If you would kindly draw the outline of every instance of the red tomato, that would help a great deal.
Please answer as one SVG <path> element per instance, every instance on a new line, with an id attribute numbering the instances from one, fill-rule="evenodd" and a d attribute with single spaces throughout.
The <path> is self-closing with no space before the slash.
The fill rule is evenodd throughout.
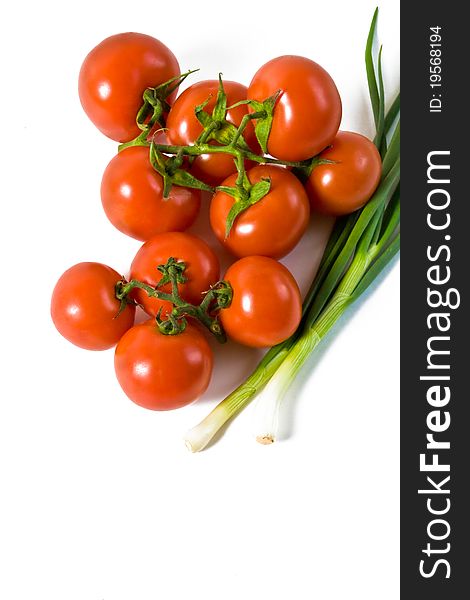
<path id="1" fill-rule="evenodd" d="M 341 100 L 334 82 L 330 76 L 320 65 L 304 57 L 287 55 L 276 58 L 268 62 L 257 71 L 248 89 L 248 99 L 263 101 L 280 90 L 281 94 L 274 109 L 274 116 L 268 142 L 268 151 L 272 156 L 289 161 L 300 161 L 314 156 L 331 143 L 339 128 L 342 113 Z"/>
<path id="2" fill-rule="evenodd" d="M 204 336 L 194 325 L 188 324 L 182 333 L 175 335 L 165 335 L 160 332 L 154 320 L 152 319 L 132 327 L 122 338 L 116 348 L 115 355 L 115 369 L 118 381 L 126 395 L 134 402 L 143 407 L 154 410 L 168 410 L 178 408 L 191 403 L 203 394 L 209 385 L 213 364 L 212 352 Z"/>
<path id="3" fill-rule="evenodd" d="M 225 225 L 228 214 L 235 201 L 233 197 L 220 191 L 213 196 L 210 207 L 210 220 L 213 231 L 221 243 L 235 255 L 239 257 L 258 255 L 280 258 L 290 252 L 299 241 L 307 228 L 310 212 L 308 198 L 302 185 L 295 175 L 281 167 L 265 165 L 253 167 L 247 174 L 251 183 L 259 182 L 264 178 L 271 178 L 271 187 L 268 194 L 237 217 L 227 238 L 225 238 Z M 234 187 L 237 175 L 231 175 L 222 185 Z"/>
<path id="4" fill-rule="evenodd" d="M 89 262 L 84 262 L 75 265 L 66 271 L 59 279 L 53 291 L 51 305 L 51 314 L 54 324 L 61 335 L 74 344 L 82 348 L 93 350 L 103 350 L 114 346 L 128 329 L 134 324 L 135 306 L 128 304 L 125 308 L 117 317 L 121 302 L 115 298 L 115 285 L 122 278 L 115 270 L 101 263 Z"/>
<path id="5" fill-rule="evenodd" d="M 315 167 L 305 185 L 311 204 L 312 210 L 329 215 L 338 216 L 347 214 L 357 210 L 367 203 L 377 187 L 381 178 L 382 164 L 380 155 L 376 147 L 368 138 L 356 133 L 342 131 L 337 134 L 331 146 L 320 154 L 320 158 L 337 161 L 333 164 L 325 164 Z"/>
<path id="6" fill-rule="evenodd" d="M 220 320 L 228 336 L 242 344 L 254 347 L 268 347 L 278 344 L 292 335 L 300 323 L 302 308 L 300 292 L 296 281 L 286 267 L 271 258 L 258 256 L 251 256 L 240 259 L 230 266 L 223 278 L 231 284 L 233 291 L 232 303 L 229 307 L 220 311 Z"/>
<path id="7" fill-rule="evenodd" d="M 110 161 L 104 173 L 101 185 L 101 197 L 104 210 L 111 223 L 122 232 L 134 238 L 144 241 L 159 233 L 184 230 L 194 222 L 200 208 L 201 194 L 199 190 L 173 186 L 168 199 L 163 199 L 163 179 L 152 167 L 149 160 L 149 149 L 145 147 L 129 147 L 118 154 Z"/>
<path id="8" fill-rule="evenodd" d="M 167 136 L 170 144 L 179 145 L 193 145 L 204 129 L 196 117 L 194 111 L 195 107 L 212 96 L 204 111 L 211 113 L 215 105 L 219 84 L 218 80 L 207 80 L 196 83 L 185 90 L 176 100 L 167 118 Z M 212 185 L 217 185 L 236 170 L 233 156 L 229 154 L 207 154 L 199 156 L 194 160 L 191 171 L 194 176 Z M 241 84 L 231 81 L 224 81 L 224 87 L 227 98 L 227 106 L 246 99 L 247 87 Z M 247 106 L 243 105 L 228 111 L 226 120 L 238 127 L 248 111 Z M 257 151 L 259 147 L 255 135 L 253 124 L 249 123 L 244 132 L 244 136 L 249 146 Z M 218 144 L 214 140 L 210 143 Z"/>
<path id="9" fill-rule="evenodd" d="M 178 286 L 181 297 L 187 301 L 198 305 L 201 301 L 203 292 L 209 290 L 211 285 L 217 282 L 219 278 L 219 263 L 215 254 L 205 242 L 190 234 L 177 232 L 158 234 L 146 242 L 138 251 L 132 263 L 131 268 L 130 278 L 139 280 L 149 285 L 154 286 L 161 280 L 161 274 L 157 269 L 158 265 L 165 264 L 169 257 L 185 262 L 186 266 L 185 275 L 187 282 Z M 140 303 L 148 314 L 156 315 L 161 306 L 164 314 L 170 310 L 171 306 L 168 302 L 153 298 L 149 298 L 144 290 L 134 289 L 132 295 Z M 171 286 L 165 285 L 160 290 L 167 292 L 171 292 Z"/>
<path id="10" fill-rule="evenodd" d="M 174 55 L 162 42 L 148 35 L 137 33 L 122 33 L 107 38 L 95 47 L 87 56 L 82 65 L 79 76 L 79 95 L 82 106 L 89 118 L 102 133 L 114 140 L 120 142 L 130 141 L 140 133 L 135 118 L 143 102 L 142 95 L 147 87 L 155 87 L 178 75 L 180 71 L 178 63 Z M 167 100 L 172 101 L 175 94 Z"/>

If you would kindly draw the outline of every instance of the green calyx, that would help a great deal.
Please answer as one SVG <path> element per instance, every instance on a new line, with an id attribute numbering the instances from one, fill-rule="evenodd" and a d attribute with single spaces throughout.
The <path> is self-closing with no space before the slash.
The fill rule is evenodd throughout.
<path id="1" fill-rule="evenodd" d="M 179 86 L 188 76 L 198 71 L 199 69 L 189 70 L 153 88 L 146 88 L 142 96 L 143 102 L 136 116 L 136 124 L 142 132 L 134 139 L 120 144 L 118 148 L 119 152 L 130 146 L 140 146 L 148 144 L 147 139 L 149 135 L 157 124 L 162 128 L 165 128 L 165 115 L 170 111 L 171 107 L 167 101 L 167 99 Z"/>
<path id="2" fill-rule="evenodd" d="M 270 178 L 266 178 L 254 184 L 250 183 L 246 174 L 244 174 L 243 183 L 234 187 L 220 186 L 216 189 L 231 196 L 236 199 L 228 214 L 226 221 L 225 234 L 225 238 L 229 238 L 230 232 L 237 217 L 248 208 L 258 202 L 269 193 L 271 186 L 271 182 Z"/>
<path id="3" fill-rule="evenodd" d="M 187 325 L 187 316 L 198 320 L 223 344 L 226 340 L 226 336 L 218 318 L 218 313 L 221 309 L 229 307 L 232 299 L 232 288 L 228 282 L 220 281 L 215 284 L 204 294 L 200 304 L 196 305 L 187 302 L 181 297 L 178 286 L 186 283 L 187 279 L 185 275 L 186 265 L 183 261 L 179 261 L 170 256 L 166 263 L 156 267 L 162 276 L 155 288 L 138 280 L 132 280 L 128 282 L 121 280 L 116 284 L 116 297 L 121 303 L 119 313 L 124 309 L 127 303 L 131 302 L 136 303 L 128 297 L 133 288 L 143 289 L 149 297 L 153 297 L 171 303 L 173 307 L 163 318 L 161 308 L 156 317 L 156 322 L 161 333 L 165 335 L 176 335 L 182 333 Z M 162 291 L 164 286 L 170 287 L 170 291 Z"/>
<path id="4" fill-rule="evenodd" d="M 195 143 L 196 146 L 207 143 L 213 140 L 224 146 L 234 146 L 236 142 L 239 147 L 246 151 L 251 151 L 244 138 L 238 134 L 238 129 L 231 123 L 227 119 L 227 112 L 233 107 L 227 107 L 227 99 L 221 74 L 219 74 L 219 85 L 217 95 L 216 102 L 211 114 L 205 111 L 205 109 L 212 97 L 207 98 L 204 102 L 195 107 L 195 115 L 199 122 L 204 127 L 203 131 Z"/>
<path id="5" fill-rule="evenodd" d="M 128 282 L 122 277 L 115 285 L 115 296 L 118 301 L 119 299 L 119 308 L 117 313 L 114 317 L 116 320 L 125 309 L 128 304 L 132 305 L 136 305 L 136 303 L 133 299 L 129 297 L 128 292 L 125 287 L 128 286 Z"/>
<path id="6" fill-rule="evenodd" d="M 263 113 L 266 115 L 256 120 L 255 129 L 256 136 L 263 152 L 268 153 L 268 141 L 271 130 L 274 114 L 275 105 L 278 99 L 281 94 L 281 90 L 278 90 L 275 94 L 265 100 L 261 103 L 251 100 L 251 106 L 255 113 Z"/>
<path id="7" fill-rule="evenodd" d="M 255 133 L 259 144 L 264 154 L 268 153 L 268 141 L 272 126 L 275 106 L 283 90 L 277 90 L 273 95 L 261 102 L 254 100 L 249 100 L 241 101 L 230 107 L 231 108 L 242 105 L 247 105 L 253 110 L 248 116 L 256 121 L 255 126 Z"/>
<path id="8" fill-rule="evenodd" d="M 303 164 L 294 168 L 293 172 L 303 184 L 306 182 L 315 168 L 321 165 L 330 164 L 338 164 L 338 161 L 321 158 L 318 156 L 314 156 L 314 157 L 303 162 Z"/>
<path id="9" fill-rule="evenodd" d="M 199 69 L 190 70 L 175 77 L 153 88 L 147 88 L 143 94 L 143 103 L 136 117 L 136 123 L 142 131 L 150 131 L 158 123 L 161 127 L 165 127 L 164 115 L 169 112 L 171 107 L 167 101 L 167 99 L 179 86 L 188 76 L 198 71 Z"/>

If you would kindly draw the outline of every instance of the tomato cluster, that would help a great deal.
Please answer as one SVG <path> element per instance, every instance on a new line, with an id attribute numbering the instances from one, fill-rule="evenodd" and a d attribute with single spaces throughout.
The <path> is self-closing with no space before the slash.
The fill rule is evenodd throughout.
<path id="1" fill-rule="evenodd" d="M 338 216 L 359 209 L 369 200 L 381 177 L 381 159 L 373 143 L 359 134 L 338 131 L 341 119 L 341 100 L 332 78 L 320 65 L 304 57 L 282 56 L 271 60 L 257 71 L 248 87 L 237 82 L 217 80 L 199 81 L 177 95 L 178 86 L 190 73 L 180 75 L 177 58 L 162 42 L 144 34 L 128 33 L 108 37 L 88 54 L 79 73 L 79 96 L 85 112 L 100 131 L 122 145 L 103 173 L 101 192 L 102 206 L 111 223 L 124 234 L 144 242 L 132 261 L 128 279 L 101 263 L 80 263 L 67 270 L 59 279 L 52 294 L 51 315 L 57 330 L 71 342 L 85 349 L 101 350 L 115 346 L 115 374 L 125 393 L 138 405 L 161 411 L 184 406 L 205 392 L 212 376 L 213 358 L 203 325 L 222 342 L 227 334 L 233 341 L 253 347 L 268 347 L 284 341 L 298 329 L 302 314 L 300 290 L 292 274 L 277 260 L 290 252 L 298 243 L 317 212 Z M 185 232 L 198 216 L 204 191 L 212 193 L 209 209 L 210 223 L 216 239 L 236 258 L 221 280 L 218 257 L 205 241 Z M 136 306 L 150 317 L 143 323 L 134 324 Z"/>

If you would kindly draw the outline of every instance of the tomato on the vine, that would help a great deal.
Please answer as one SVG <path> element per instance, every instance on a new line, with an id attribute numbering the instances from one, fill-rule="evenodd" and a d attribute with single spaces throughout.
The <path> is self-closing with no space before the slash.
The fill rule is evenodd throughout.
<path id="1" fill-rule="evenodd" d="M 155 87 L 180 74 L 178 62 L 172 52 L 160 41 L 148 35 L 130 32 L 110 36 L 92 49 L 83 62 L 79 76 L 79 94 L 81 103 L 88 117 L 102 133 L 114 140 L 120 142 L 130 141 L 141 132 L 136 123 L 136 116 L 143 102 L 142 95 L 147 87 Z M 171 102 L 177 93 L 175 93 L 166 100 Z"/>
<path id="2" fill-rule="evenodd" d="M 382 163 L 380 155 L 375 145 L 365 136 L 352 132 L 340 131 L 332 142 L 331 146 L 322 152 L 318 157 L 334 162 L 316 166 L 312 171 L 305 185 L 311 204 L 311 210 L 329 215 L 338 216 L 348 214 L 357 210 L 366 204 L 379 184 L 382 170 Z"/>
<path id="3" fill-rule="evenodd" d="M 178 284 L 178 290 L 182 298 L 190 303 L 197 304 L 201 302 L 203 293 L 209 290 L 211 286 L 219 280 L 219 262 L 214 252 L 204 241 L 190 234 L 178 232 L 170 232 L 156 235 L 145 243 L 138 251 L 132 263 L 130 271 L 130 278 L 139 280 L 153 287 L 160 281 L 162 274 L 157 270 L 158 266 L 166 263 L 168 258 L 172 257 L 187 264 L 184 274 L 187 282 Z M 155 298 L 149 298 L 145 291 L 135 288 L 132 292 L 132 297 L 143 306 L 144 310 L 151 315 L 156 315 L 161 307 L 163 315 L 167 314 L 171 308 L 169 302 Z M 164 292 L 171 292 L 171 287 L 167 284 L 158 289 Z"/>
<path id="4" fill-rule="evenodd" d="M 295 279 L 286 267 L 271 258 L 259 256 L 251 256 L 240 259 L 229 267 L 223 279 L 232 285 L 233 295 L 231 304 L 228 308 L 220 310 L 220 320 L 228 336 L 239 343 L 254 347 L 269 347 L 282 342 L 294 333 L 300 322 L 302 310 L 301 295 Z"/>
<path id="5" fill-rule="evenodd" d="M 167 119 L 167 136 L 170 144 L 179 145 L 193 145 L 203 131 L 203 127 L 195 115 L 195 107 L 210 99 L 204 110 L 211 114 L 216 102 L 219 85 L 219 80 L 206 80 L 194 84 L 185 90 L 174 102 Z M 233 156 L 225 153 L 216 154 L 206 154 L 196 157 L 191 168 L 191 173 L 196 177 L 212 185 L 217 185 L 236 170 Z M 246 100 L 247 94 L 247 87 L 234 81 L 223 81 L 224 88 L 227 98 L 227 106 L 230 106 L 242 100 Z M 238 127 L 249 109 L 244 105 L 227 110 L 226 120 Z M 259 148 L 251 121 L 244 131 L 244 136 L 250 148 L 255 151 Z M 211 144 L 219 145 L 214 140 Z"/>
<path id="6" fill-rule="evenodd" d="M 246 172 L 250 183 L 254 184 L 264 179 L 270 179 L 271 187 L 267 195 L 238 215 L 227 238 L 225 232 L 227 216 L 236 199 L 221 190 L 213 196 L 210 207 L 210 221 L 212 229 L 221 243 L 237 257 L 260 255 L 275 258 L 281 258 L 291 251 L 299 241 L 307 228 L 310 212 L 308 199 L 304 188 L 296 176 L 286 169 L 278 166 L 259 165 Z M 237 176 L 232 175 L 223 182 L 223 186 L 234 187 Z"/>
<path id="7" fill-rule="evenodd" d="M 115 350 L 115 370 L 117 378 L 125 394 L 134 402 L 143 407 L 154 410 L 169 410 L 185 406 L 198 398 L 206 391 L 212 374 L 213 356 L 209 344 L 200 330 L 194 325 L 188 323 L 183 332 L 175 335 L 162 334 L 153 318 L 144 323 L 134 326 L 122 337 Z"/>
<path id="8" fill-rule="evenodd" d="M 144 241 L 159 233 L 171 231 L 183 231 L 195 221 L 200 208 L 201 194 L 199 190 L 173 185 L 168 198 L 163 199 L 163 178 L 150 164 L 148 147 L 127 147 L 117 154 L 109 163 L 103 175 L 101 186 L 101 197 L 104 210 L 111 223 L 123 233 L 139 240 Z"/>
<path id="9" fill-rule="evenodd" d="M 129 303 L 119 314 L 120 302 L 115 295 L 115 286 L 122 278 L 115 270 L 103 264 L 94 262 L 84 262 L 75 265 L 64 272 L 58 281 L 53 291 L 51 303 L 51 316 L 55 326 L 61 335 L 74 344 L 82 348 L 93 350 L 103 350 L 114 346 L 128 329 L 133 325 L 135 313 L 135 307 Z"/>
<path id="10" fill-rule="evenodd" d="M 248 98 L 261 102 L 279 92 L 280 94 L 274 108 L 273 119 L 267 146 L 269 154 L 280 159 L 290 161 L 301 161 L 314 156 L 331 143 L 339 128 L 342 112 L 341 100 L 333 79 L 320 65 L 305 57 L 286 55 L 273 59 L 262 66 L 253 77 L 248 89 Z"/>

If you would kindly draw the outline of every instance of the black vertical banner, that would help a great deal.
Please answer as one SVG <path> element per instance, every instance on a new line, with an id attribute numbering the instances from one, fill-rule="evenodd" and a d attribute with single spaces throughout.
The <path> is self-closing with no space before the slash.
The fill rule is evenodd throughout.
<path id="1" fill-rule="evenodd" d="M 467 95 L 470 32 L 464 14 L 464 3 L 431 0 L 424 3 L 402 2 L 401 84 L 402 164 L 401 328 L 402 358 L 401 419 L 401 595 L 403 599 L 450 600 L 470 597 L 470 493 L 470 393 L 470 353 L 469 349 L 470 319 L 468 308 L 470 268 L 470 185 L 470 153 L 468 141 L 470 105 Z"/>

